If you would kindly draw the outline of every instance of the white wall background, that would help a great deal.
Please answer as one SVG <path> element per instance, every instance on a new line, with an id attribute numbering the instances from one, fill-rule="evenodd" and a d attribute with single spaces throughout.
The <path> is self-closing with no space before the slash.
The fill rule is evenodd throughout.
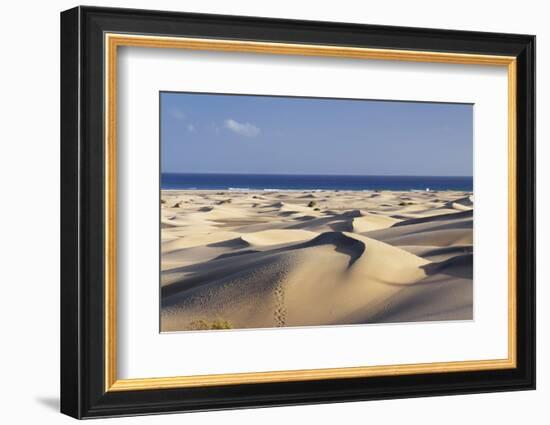
<path id="1" fill-rule="evenodd" d="M 59 348 L 59 12 L 79 3 L 62 0 L 45 2 L 4 2 L 0 17 L 1 47 L 0 85 L 0 200 L 0 327 L 0 418 L 3 423 L 69 423 L 71 419 L 58 414 Z M 544 261 L 550 256 L 550 249 L 544 240 L 550 236 L 550 227 L 543 214 L 550 208 L 545 182 L 550 180 L 550 167 L 544 167 L 545 160 L 550 160 L 549 132 L 550 126 L 544 118 L 549 116 L 550 34 L 545 3 L 540 1 L 472 1 L 448 2 L 421 0 L 413 1 L 361 2 L 349 0 L 334 2 L 285 0 L 269 1 L 239 0 L 157 0 L 96 1 L 94 5 L 144 8 L 350 22 L 487 31 L 528 33 L 537 35 L 538 113 L 538 259 L 538 391 L 292 407 L 118 419 L 108 422 L 133 424 L 160 423 L 218 424 L 297 423 L 301 421 L 328 423 L 354 422 L 463 425 L 469 423 L 547 423 L 550 416 L 547 406 L 550 395 L 550 307 L 549 270 Z"/>

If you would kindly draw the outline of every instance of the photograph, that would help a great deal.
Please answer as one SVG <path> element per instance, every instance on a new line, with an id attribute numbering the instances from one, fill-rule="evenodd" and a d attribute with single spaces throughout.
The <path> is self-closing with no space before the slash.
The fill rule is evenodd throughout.
<path id="1" fill-rule="evenodd" d="M 473 179 L 473 104 L 384 100 L 161 91 L 159 95 L 160 143 L 160 224 L 160 332 L 168 332 L 357 325 L 394 323 L 473 320 L 473 239 L 474 196 Z"/>
<path id="2" fill-rule="evenodd" d="M 498 26 L 487 8 L 472 27 L 472 12 L 464 7 L 431 20 L 403 8 L 390 7 L 384 16 L 336 5 L 330 14 L 314 16 L 294 2 L 291 8 L 264 17 L 249 9 L 154 10 L 84 6 L 64 10 L 50 32 L 61 60 L 56 84 L 40 84 L 48 90 L 60 86 L 60 110 L 60 120 L 49 116 L 43 121 L 59 127 L 61 149 L 46 149 L 59 157 L 56 172 L 62 201 L 54 208 L 39 209 L 55 215 L 60 209 L 60 259 L 43 260 L 60 271 L 60 291 L 45 291 L 57 298 L 33 297 L 36 305 L 59 306 L 54 335 L 37 333 L 59 343 L 44 371 L 53 379 L 35 373 L 41 384 L 52 381 L 62 414 L 79 419 L 337 403 L 353 408 L 350 402 L 393 400 L 452 395 L 475 404 L 452 412 L 472 412 L 494 398 L 490 412 L 501 409 L 504 392 L 536 389 L 537 338 L 536 265 L 536 63 L 537 25 L 518 25 L 518 10 L 500 12 Z M 21 187 L 34 188 L 32 204 L 40 205 L 43 173 L 29 173 L 44 162 L 44 137 L 32 137 L 38 150 L 23 142 L 25 161 L 13 161 L 13 176 L 30 176 L 28 184 L 15 184 L 12 199 L 21 199 Z M 500 414 L 515 421 L 527 411 L 540 412 L 533 403 Z M 43 133 L 44 125 L 29 126 L 28 112 L 12 139 L 35 127 Z M 20 238 L 24 248 L 11 251 L 29 253 L 30 241 L 53 238 Z M 55 57 L 56 52 L 35 48 L 37 56 Z M 16 83 L 14 106 L 25 102 Z M 17 208 L 18 215 L 37 212 L 37 207 Z M 529 398 L 538 403 L 545 394 L 532 391 Z M 28 396 L 15 409 L 27 412 Z M 36 223 L 18 216 L 12 223 Z M 51 104 L 52 94 L 36 97 Z M 25 267 L 16 267 L 15 282 Z"/>

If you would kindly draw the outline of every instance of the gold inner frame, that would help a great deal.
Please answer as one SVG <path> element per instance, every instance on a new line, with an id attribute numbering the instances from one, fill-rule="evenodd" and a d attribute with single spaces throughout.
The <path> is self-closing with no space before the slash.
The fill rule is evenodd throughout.
<path id="1" fill-rule="evenodd" d="M 105 33 L 105 51 L 105 206 L 105 376 L 105 391 L 122 391 L 279 382 L 416 374 L 421 373 L 439 373 L 516 368 L 516 256 L 517 252 L 516 205 L 516 58 L 512 56 L 502 56 L 385 49 L 379 49 L 317 45 L 170 37 Z M 119 46 L 241 52 L 271 54 L 315 56 L 460 64 L 505 66 L 508 73 L 508 357 L 504 359 L 442 362 L 355 367 L 278 371 L 129 379 L 118 379 L 116 371 L 117 356 L 116 291 L 116 207 L 116 162 L 117 50 Z"/>

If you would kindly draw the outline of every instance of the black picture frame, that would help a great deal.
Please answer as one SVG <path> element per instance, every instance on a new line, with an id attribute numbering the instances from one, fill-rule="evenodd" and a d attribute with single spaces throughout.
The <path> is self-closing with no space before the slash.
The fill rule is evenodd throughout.
<path id="1" fill-rule="evenodd" d="M 61 13 L 61 412 L 76 418 L 81 418 L 321 403 L 535 389 L 535 36 L 527 35 L 427 29 L 185 13 L 89 7 L 77 7 Z M 105 391 L 104 288 L 104 183 L 105 173 L 103 137 L 104 133 L 104 36 L 106 32 L 146 34 L 305 44 L 513 56 L 517 59 L 517 331 L 517 367 L 512 369 L 304 381 L 112 392 Z"/>

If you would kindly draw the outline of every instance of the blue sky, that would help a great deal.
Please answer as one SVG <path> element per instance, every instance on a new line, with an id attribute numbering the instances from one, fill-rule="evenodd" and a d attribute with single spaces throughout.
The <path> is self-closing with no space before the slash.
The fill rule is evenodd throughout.
<path id="1" fill-rule="evenodd" d="M 471 176 L 473 165 L 473 105 L 458 104 L 282 97 L 200 94 L 161 92 L 161 172 L 200 173 L 338 174 L 449 176 Z"/>

